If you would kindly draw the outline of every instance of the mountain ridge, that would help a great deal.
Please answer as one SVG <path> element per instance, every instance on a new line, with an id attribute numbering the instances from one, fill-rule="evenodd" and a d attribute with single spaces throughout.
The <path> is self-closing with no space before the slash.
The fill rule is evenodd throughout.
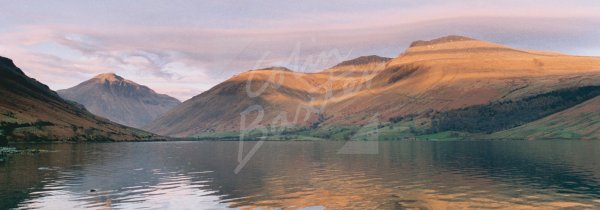
<path id="1" fill-rule="evenodd" d="M 460 36 L 448 36 L 428 41 L 416 41 L 397 57 L 371 65 L 354 65 L 349 68 L 331 68 L 320 72 L 307 74 L 296 72 L 246 72 L 221 83 L 205 93 L 185 102 L 151 123 L 146 129 L 165 135 L 184 136 L 223 131 L 241 131 L 240 115 L 249 105 L 258 105 L 264 108 L 259 126 L 268 126 L 279 125 L 290 129 L 313 128 L 327 129 L 338 126 L 358 126 L 367 124 L 374 118 L 387 123 L 389 119 L 405 116 L 420 115 L 430 112 L 440 112 L 504 100 L 515 100 L 561 89 L 600 84 L 600 57 L 584 57 L 517 49 L 498 44 Z M 248 90 L 260 90 L 264 86 L 262 94 L 249 96 Z M 301 121 L 296 121 L 299 111 L 303 116 Z M 225 107 L 214 109 L 215 103 Z M 230 107 L 231 103 L 237 103 L 236 108 Z M 202 112 L 211 112 L 210 116 Z"/>
<path id="2" fill-rule="evenodd" d="M 366 56 L 362 56 L 349 60 L 341 62 L 332 67 L 333 68 L 345 66 L 358 65 L 363 65 L 372 63 L 385 62 L 386 62 L 392 59 L 392 58 L 383 57 L 375 55 L 370 55 Z"/>
<path id="3" fill-rule="evenodd" d="M 410 44 L 409 47 L 415 47 L 432 45 L 445 43 L 450 42 L 470 41 L 476 41 L 477 39 L 472 38 L 463 36 L 455 35 L 449 35 L 447 36 L 446 36 L 430 40 L 425 40 L 427 41 L 421 40 L 415 41 Z"/>

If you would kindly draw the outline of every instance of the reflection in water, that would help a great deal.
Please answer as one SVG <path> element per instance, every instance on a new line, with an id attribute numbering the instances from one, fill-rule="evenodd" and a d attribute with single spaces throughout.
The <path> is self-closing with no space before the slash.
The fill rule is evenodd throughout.
<path id="1" fill-rule="evenodd" d="M 600 207 L 600 156 L 594 151 L 600 151 L 600 142 L 578 141 L 472 141 L 468 142 L 380 142 L 378 155 L 343 155 L 336 152 L 343 146 L 343 142 L 266 142 L 239 174 L 233 172 L 237 164 L 237 142 L 180 142 L 81 144 L 54 144 L 36 146 L 53 152 L 31 155 L 17 156 L 0 165 L 0 209 L 11 208 L 31 209 L 36 208 L 62 209 L 67 208 L 114 208 L 205 209 L 272 207 L 345 209 L 350 208 L 387 209 L 418 208 L 440 209 L 451 208 L 519 208 Z"/>

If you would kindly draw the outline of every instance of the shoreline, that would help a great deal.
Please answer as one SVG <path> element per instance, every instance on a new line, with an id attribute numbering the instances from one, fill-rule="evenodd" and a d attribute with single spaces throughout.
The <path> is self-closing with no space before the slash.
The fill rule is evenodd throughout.
<path id="1" fill-rule="evenodd" d="M 92 141 L 88 142 L 82 141 L 47 141 L 25 142 L 9 142 L 8 147 L 0 147 L 1 148 L 11 148 L 15 145 L 27 145 L 50 144 L 92 144 L 115 143 L 145 143 L 168 142 L 229 142 L 239 141 L 241 140 L 232 138 L 228 139 L 201 139 L 179 138 L 171 138 L 173 139 L 151 140 L 121 141 Z M 562 138 L 536 139 L 506 138 L 504 139 L 412 139 L 390 140 L 368 140 L 365 142 L 393 142 L 398 141 L 421 142 L 463 142 L 486 141 L 600 141 L 600 139 L 584 139 Z M 272 142 L 342 142 L 357 141 L 361 142 L 364 140 L 316 140 L 300 139 L 296 140 L 292 139 L 288 140 L 266 139 L 248 139 L 242 141 L 253 142 L 263 141 Z"/>

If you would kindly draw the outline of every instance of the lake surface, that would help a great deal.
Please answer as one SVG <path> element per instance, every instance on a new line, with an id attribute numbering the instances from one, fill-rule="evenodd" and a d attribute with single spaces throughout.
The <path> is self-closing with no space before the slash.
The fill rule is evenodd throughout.
<path id="1" fill-rule="evenodd" d="M 238 160 L 239 142 L 160 142 L 138 143 L 60 144 L 28 146 L 50 151 L 37 154 L 15 156 L 5 162 L 0 162 L 0 208 L 35 209 L 121 208 L 178 209 L 268 208 L 347 209 L 392 209 L 415 208 L 440 209 L 453 208 L 600 208 L 600 141 L 463 141 L 437 142 L 403 141 L 370 143 L 370 152 L 362 154 L 340 154 L 345 142 L 265 142 L 252 151 L 257 142 L 245 142 L 242 154 L 248 161 L 241 167 Z M 14 145 L 22 148 L 26 145 Z"/>

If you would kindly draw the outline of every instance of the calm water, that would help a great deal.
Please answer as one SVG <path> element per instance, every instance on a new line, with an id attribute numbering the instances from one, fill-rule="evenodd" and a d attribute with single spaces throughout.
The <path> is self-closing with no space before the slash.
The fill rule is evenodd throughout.
<path id="1" fill-rule="evenodd" d="M 580 141 L 459 141 L 453 142 L 379 142 L 374 154 L 337 154 L 344 142 L 265 142 L 237 174 L 233 172 L 238 165 L 238 142 L 177 142 L 80 144 L 56 144 L 34 146 L 51 151 L 42 154 L 16 156 L 0 165 L 0 209 L 12 208 L 23 209 L 117 208 L 184 209 L 207 209 L 271 207 L 322 209 L 390 209 L 417 208 L 439 209 L 452 208 L 600 208 L 600 142 Z M 256 142 L 245 144 L 246 155 Z"/>

